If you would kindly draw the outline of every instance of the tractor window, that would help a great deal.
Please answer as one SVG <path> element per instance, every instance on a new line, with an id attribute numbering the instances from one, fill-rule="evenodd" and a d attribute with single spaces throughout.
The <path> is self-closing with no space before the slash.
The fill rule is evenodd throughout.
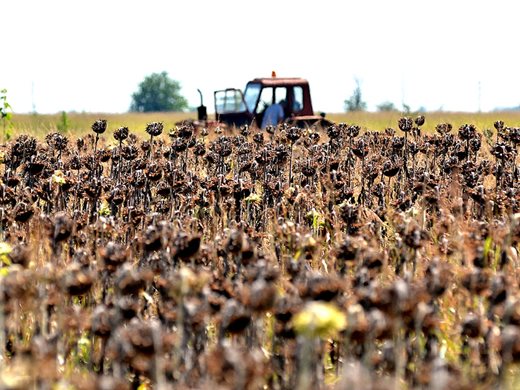
<path id="1" fill-rule="evenodd" d="M 245 102 L 249 112 L 253 113 L 260 93 L 261 85 L 257 83 L 248 83 L 245 90 L 244 97 Z"/>
<path id="2" fill-rule="evenodd" d="M 303 88 L 299 86 L 295 86 L 293 90 L 294 94 L 293 101 L 293 105 L 292 109 L 294 113 L 297 113 L 301 111 L 303 107 Z"/>
<path id="3" fill-rule="evenodd" d="M 266 108 L 274 103 L 274 94 L 273 96 L 274 91 L 272 87 L 266 87 L 262 89 L 259 102 L 258 105 L 257 111 L 260 112 L 264 111 Z"/>
<path id="4" fill-rule="evenodd" d="M 273 89 L 272 87 L 264 87 L 261 93 L 260 100 L 258 107 L 259 112 L 260 111 L 266 108 L 274 103 L 284 103 L 287 99 L 287 87 L 278 87 Z"/>
<path id="5" fill-rule="evenodd" d="M 242 94 L 240 90 L 234 89 L 230 89 L 226 90 L 218 91 L 215 94 L 215 100 L 216 112 L 219 114 L 225 113 L 242 112 L 246 111 L 246 107 L 245 107 Z"/>
<path id="6" fill-rule="evenodd" d="M 277 87 L 275 91 L 276 96 L 275 97 L 275 101 L 278 103 L 282 102 L 287 100 L 287 88 L 283 87 Z"/>

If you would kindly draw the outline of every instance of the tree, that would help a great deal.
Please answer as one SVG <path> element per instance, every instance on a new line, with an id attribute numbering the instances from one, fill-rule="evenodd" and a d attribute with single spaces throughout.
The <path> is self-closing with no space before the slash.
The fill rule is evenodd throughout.
<path id="1" fill-rule="evenodd" d="M 361 92 L 360 83 L 358 79 L 356 79 L 356 87 L 354 91 L 352 96 L 348 99 L 344 101 L 346 111 L 362 111 L 366 110 L 367 106 L 366 101 L 365 103 L 362 99 L 362 94 Z"/>
<path id="2" fill-rule="evenodd" d="M 397 109 L 393 103 L 389 101 L 384 101 L 386 102 L 383 102 L 378 105 L 377 106 L 377 110 L 383 112 L 397 111 Z"/>
<path id="3" fill-rule="evenodd" d="M 152 112 L 175 111 L 182 111 L 188 108 L 188 102 L 180 93 L 180 83 L 168 77 L 168 73 L 164 71 L 160 73 L 154 73 L 145 77 L 145 79 L 140 83 L 137 91 L 132 96 L 132 102 L 130 107 L 130 111 L 139 112 Z"/>

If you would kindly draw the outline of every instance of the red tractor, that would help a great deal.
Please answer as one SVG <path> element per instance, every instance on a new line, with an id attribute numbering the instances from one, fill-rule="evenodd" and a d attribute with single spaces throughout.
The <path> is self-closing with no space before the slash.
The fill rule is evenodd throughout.
<path id="1" fill-rule="evenodd" d="M 301 78 L 277 78 L 274 72 L 271 78 L 257 78 L 248 82 L 243 93 L 240 89 L 230 88 L 214 92 L 216 120 L 220 123 L 224 123 L 230 126 L 250 125 L 260 127 L 266 108 L 273 104 L 283 102 L 284 120 L 287 124 L 302 127 L 318 126 L 325 127 L 331 125 L 331 121 L 325 119 L 325 114 L 314 115 L 308 81 Z M 198 109 L 198 120 L 207 120 L 206 108 L 202 104 Z"/>

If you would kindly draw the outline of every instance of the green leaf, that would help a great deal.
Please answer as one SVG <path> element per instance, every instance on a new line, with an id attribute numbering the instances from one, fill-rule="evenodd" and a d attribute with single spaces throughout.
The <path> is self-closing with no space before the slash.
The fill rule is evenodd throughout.
<path id="1" fill-rule="evenodd" d="M 491 237 L 487 237 L 484 243 L 483 254 L 483 258 L 486 259 L 492 247 L 493 242 Z"/>

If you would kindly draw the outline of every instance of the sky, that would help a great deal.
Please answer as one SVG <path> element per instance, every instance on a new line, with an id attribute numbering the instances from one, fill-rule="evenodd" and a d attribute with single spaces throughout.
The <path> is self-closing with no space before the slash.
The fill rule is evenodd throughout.
<path id="1" fill-rule="evenodd" d="M 413 110 L 484 111 L 520 105 L 520 51 L 518 47 L 518 22 L 520 3 L 513 0 L 357 0 L 325 0 L 319 1 L 295 0 L 123 0 L 0 0 L 0 28 L 2 32 L 2 45 L 0 49 L 0 89 L 6 88 L 8 100 L 15 112 L 53 113 L 63 111 L 108 113 L 128 111 L 132 94 L 147 74 L 165 71 L 181 84 L 183 94 L 192 106 L 199 106 L 198 87 L 203 91 L 205 105 L 213 111 L 213 90 L 229 87 L 244 88 L 247 81 L 257 77 L 268 77 L 274 69 L 279 76 L 302 77 L 309 80 L 315 111 L 343 112 L 345 100 L 351 96 L 358 80 L 369 110 L 375 111 L 379 104 L 388 101 L 401 108 L 403 102 Z"/>

